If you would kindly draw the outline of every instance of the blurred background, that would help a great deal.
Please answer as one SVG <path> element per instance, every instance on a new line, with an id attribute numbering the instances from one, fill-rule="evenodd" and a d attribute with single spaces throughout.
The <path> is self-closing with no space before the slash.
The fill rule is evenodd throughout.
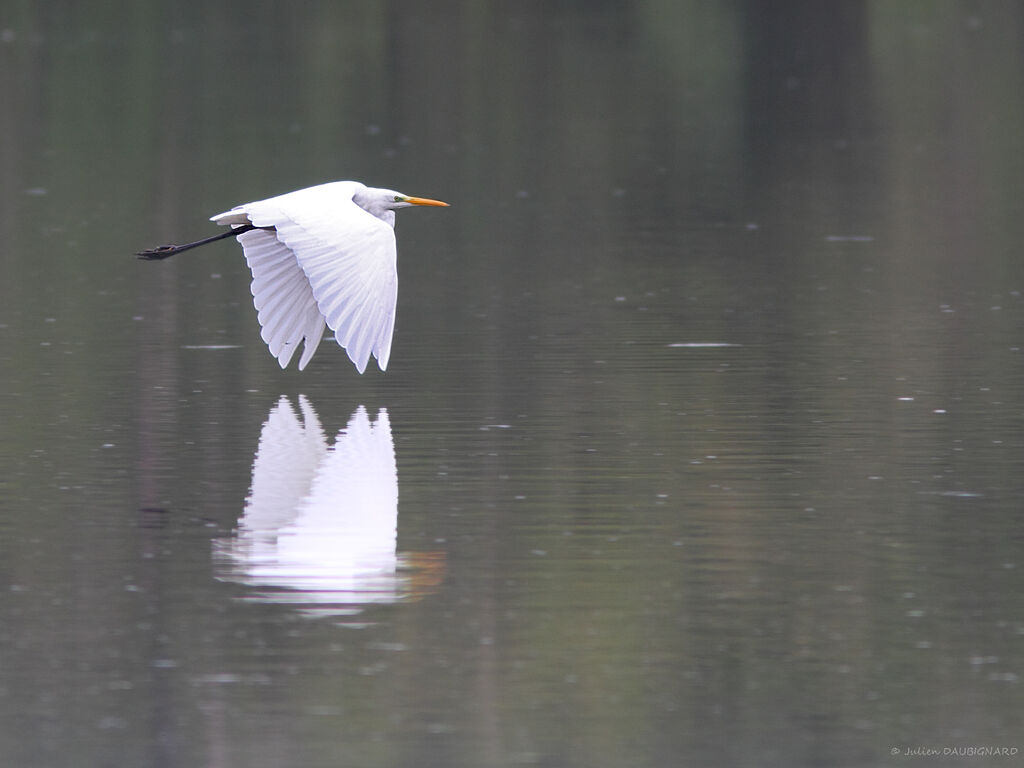
<path id="1" fill-rule="evenodd" d="M 1021 194 L 1024 183 L 1024 6 L 1010 2 L 300 2 L 10 2 L 0 9 L 0 764 L 16 766 L 566 766 L 962 764 L 954 749 L 986 748 L 971 765 L 1009 765 L 1021 742 L 1024 567 L 1024 325 Z M 329 338 L 305 371 L 281 370 L 261 341 L 241 249 L 230 240 L 154 264 L 133 259 L 135 250 L 216 234 L 207 218 L 234 205 L 341 178 L 449 201 L 453 207 L 399 213 L 399 305 L 390 369 L 359 374 Z"/>

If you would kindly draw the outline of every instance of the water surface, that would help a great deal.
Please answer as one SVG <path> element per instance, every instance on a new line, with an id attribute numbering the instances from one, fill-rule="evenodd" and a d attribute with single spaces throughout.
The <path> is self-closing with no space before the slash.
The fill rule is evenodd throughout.
<path id="1" fill-rule="evenodd" d="M 0 763 L 21 766 L 444 766 L 887 765 L 966 760 L 952 748 L 1020 749 L 1024 404 L 1020 118 L 1024 99 L 1017 53 L 1021 12 L 998 4 L 649 4 L 383 6 L 343 3 L 255 11 L 228 3 L 152 3 L 103 11 L 26 5 L 0 23 L 4 138 L 0 151 L 0 367 L 0 563 Z M 452 209 L 399 213 L 399 311 L 390 369 L 359 374 L 328 339 L 305 372 L 281 371 L 260 341 L 241 250 L 228 241 L 157 264 L 132 260 L 137 249 L 213 233 L 205 218 L 234 204 L 333 179 L 351 178 L 453 202 Z M 985 754 L 971 765 L 1010 765 L 1013 756 Z"/>

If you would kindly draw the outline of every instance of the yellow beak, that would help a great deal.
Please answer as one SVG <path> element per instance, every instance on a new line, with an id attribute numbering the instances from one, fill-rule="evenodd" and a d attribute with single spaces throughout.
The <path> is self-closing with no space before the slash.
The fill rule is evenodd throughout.
<path id="1" fill-rule="evenodd" d="M 432 199 L 409 196 L 405 198 L 405 202 L 415 205 L 432 206 L 449 207 L 448 203 Z"/>

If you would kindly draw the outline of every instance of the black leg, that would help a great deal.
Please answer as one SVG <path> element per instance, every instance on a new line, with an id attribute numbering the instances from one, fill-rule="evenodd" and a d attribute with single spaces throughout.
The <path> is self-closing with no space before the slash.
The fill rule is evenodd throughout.
<path id="1" fill-rule="evenodd" d="M 135 253 L 138 258 L 146 260 L 161 260 L 190 249 L 230 237 L 236 236 L 255 229 L 274 230 L 274 227 L 257 227 L 251 224 L 245 224 L 213 236 L 197 241 L 181 245 L 165 245 Z"/>

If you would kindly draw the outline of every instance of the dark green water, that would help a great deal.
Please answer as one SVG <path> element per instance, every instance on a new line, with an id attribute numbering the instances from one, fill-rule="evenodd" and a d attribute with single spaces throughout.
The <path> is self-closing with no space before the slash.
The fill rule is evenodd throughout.
<path id="1" fill-rule="evenodd" d="M 2 766 L 325 766 L 1014 765 L 1021 754 L 950 755 L 955 749 L 1021 750 L 1024 553 L 1024 237 L 1024 77 L 1020 49 L 1024 9 L 1002 3 L 339 3 L 273 4 L 153 2 L 92 7 L 16 2 L 0 17 L 0 758 Z M 157 264 L 133 260 L 134 250 L 214 234 L 207 217 L 240 203 L 346 177 L 452 202 L 452 209 L 399 212 L 399 311 L 389 371 L 359 374 L 329 339 L 305 371 L 281 371 L 260 340 L 240 247 L 228 241 Z"/>

